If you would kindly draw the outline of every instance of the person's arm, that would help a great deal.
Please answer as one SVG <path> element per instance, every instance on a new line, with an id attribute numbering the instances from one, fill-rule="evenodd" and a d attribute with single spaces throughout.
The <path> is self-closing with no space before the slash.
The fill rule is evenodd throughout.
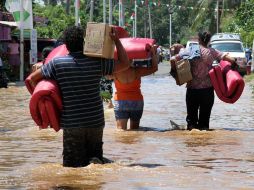
<path id="1" fill-rule="evenodd" d="M 34 72 L 42 67 L 43 63 L 41 62 L 37 62 L 39 63 L 34 63 L 36 64 L 32 65 L 32 72 Z"/>
<path id="2" fill-rule="evenodd" d="M 178 54 L 173 56 L 172 56 L 169 61 L 170 67 L 171 65 L 171 70 L 175 70 L 176 68 L 176 62 L 180 61 L 181 60 L 181 56 Z"/>
<path id="3" fill-rule="evenodd" d="M 157 46 L 155 46 L 151 48 L 152 66 L 150 68 L 138 67 L 136 69 L 138 77 L 146 76 L 152 74 L 158 70 L 158 57 L 156 53 L 157 52 L 156 47 Z"/>
<path id="4" fill-rule="evenodd" d="M 31 86 L 34 87 L 35 87 L 38 82 L 43 79 L 43 77 L 41 69 L 42 68 L 35 70 L 37 71 L 32 72 L 30 76 L 31 80 L 29 81 Z"/>
<path id="5" fill-rule="evenodd" d="M 223 56 L 222 59 L 223 60 L 227 61 L 231 63 L 235 63 L 236 61 L 236 59 L 226 54 L 226 55 Z"/>
<path id="6" fill-rule="evenodd" d="M 222 58 L 222 60 L 227 61 L 231 63 L 231 68 L 234 69 L 238 67 L 237 63 L 236 60 L 237 62 L 236 58 L 234 58 L 230 56 L 227 54 L 225 54 Z"/>
<path id="7" fill-rule="evenodd" d="M 54 59 L 49 62 L 49 63 L 42 65 L 42 67 L 41 67 L 32 73 L 30 75 L 30 84 L 34 87 L 35 87 L 37 83 L 41 80 L 45 78 L 45 79 L 49 79 L 56 80 L 56 72 L 55 68 Z"/>
<path id="8" fill-rule="evenodd" d="M 119 37 L 117 31 L 113 28 L 111 33 L 110 34 L 110 35 L 112 39 L 115 43 L 117 51 L 118 58 L 118 62 L 120 63 L 115 63 L 114 69 L 114 73 L 123 72 L 121 71 L 127 70 L 130 66 L 130 64 L 129 59 L 125 50 L 120 40 L 119 41 Z"/>
<path id="9" fill-rule="evenodd" d="M 224 53 L 220 51 L 213 48 L 209 48 L 211 49 L 211 52 L 215 60 L 219 61 L 222 60 L 230 62 L 232 67 L 236 67 L 237 65 L 236 60 L 237 59 L 230 56 L 229 55 L 228 53 Z"/>

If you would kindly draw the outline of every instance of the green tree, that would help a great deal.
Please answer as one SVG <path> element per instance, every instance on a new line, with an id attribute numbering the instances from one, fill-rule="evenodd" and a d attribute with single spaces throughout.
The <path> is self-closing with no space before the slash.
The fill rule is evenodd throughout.
<path id="1" fill-rule="evenodd" d="M 5 5 L 5 1 L 7 0 L 1 0 L 0 3 L 0 9 L 2 12 L 5 8 L 4 9 Z"/>
<path id="2" fill-rule="evenodd" d="M 35 15 L 48 19 L 48 21 L 49 21 L 47 25 L 41 25 L 37 26 L 35 25 L 36 30 L 37 28 L 38 35 L 39 37 L 58 38 L 59 38 L 64 30 L 68 25 L 72 25 L 75 23 L 74 16 L 68 15 L 66 14 L 65 9 L 61 6 L 57 5 L 57 6 L 46 5 L 48 6 L 35 5 L 33 9 L 34 15 Z"/>
<path id="3" fill-rule="evenodd" d="M 216 30 L 217 15 L 216 8 L 218 2 L 220 9 L 220 27 L 222 32 L 226 31 L 235 32 L 237 28 L 242 31 L 246 31 L 246 27 L 239 27 L 239 23 L 243 17 L 247 20 L 246 15 L 239 16 L 235 16 L 236 11 L 231 11 L 237 9 L 241 3 L 248 2 L 243 0 L 234 0 L 234 2 L 227 0 L 190 0 L 186 1 L 182 0 L 148 0 L 151 9 L 152 25 L 153 36 L 160 45 L 169 44 L 169 14 L 168 9 L 170 5 L 173 9 L 172 20 L 172 43 L 173 43 L 180 39 L 183 44 L 192 37 L 196 35 L 199 30 L 208 30 L 215 34 Z M 46 5 L 46 6 L 34 11 L 34 15 L 40 15 L 49 19 L 51 24 L 48 27 L 36 26 L 39 34 L 46 37 L 57 37 L 57 34 L 67 26 L 74 23 L 74 0 L 65 0 L 53 1 L 47 0 L 44 4 L 53 4 L 57 2 L 61 4 L 55 7 Z M 138 4 L 137 23 L 137 36 L 142 37 L 149 37 L 148 8 L 141 0 L 137 0 Z M 125 11 L 125 19 L 128 24 L 126 28 L 131 35 L 132 33 L 133 22 L 129 19 L 134 11 L 134 1 L 124 1 Z M 89 20 L 90 0 L 81 0 L 80 14 L 82 26 L 86 26 L 87 21 Z M 95 22 L 103 22 L 103 4 L 98 0 L 94 0 L 94 12 L 93 17 Z M 113 0 L 113 24 L 118 26 L 118 0 Z M 253 5 L 253 0 L 251 0 L 246 6 L 250 6 Z M 241 12 L 246 9 L 247 8 L 241 8 Z M 245 23 L 254 22 L 252 21 L 246 21 Z M 253 10 L 252 7 L 247 10 Z M 69 12 L 69 14 L 65 14 L 65 12 Z M 160 2 L 160 7 L 157 3 Z M 109 9 L 107 6 L 107 12 Z M 107 19 L 108 17 L 108 11 L 107 13 Z M 238 20 L 235 18 L 239 17 Z"/>
<path id="4" fill-rule="evenodd" d="M 224 31 L 235 32 L 240 33 L 243 40 L 245 44 L 245 46 L 250 47 L 251 47 L 254 37 L 254 24 L 253 26 L 254 20 L 254 11 L 253 13 L 254 7 L 254 0 L 247 0 L 249 1 L 242 2 L 241 6 L 230 16 L 232 17 L 226 17 L 224 20 L 224 28 L 223 26 Z"/>

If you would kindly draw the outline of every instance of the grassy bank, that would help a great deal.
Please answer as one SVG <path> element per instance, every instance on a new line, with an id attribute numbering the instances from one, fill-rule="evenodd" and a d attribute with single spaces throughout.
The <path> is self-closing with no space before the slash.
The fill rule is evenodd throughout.
<path id="1" fill-rule="evenodd" d="M 249 74 L 251 75 L 245 75 L 244 78 L 245 82 L 249 84 L 250 85 L 252 89 L 252 93 L 254 94 L 254 73 Z"/>
<path id="2" fill-rule="evenodd" d="M 245 75 L 244 78 L 246 82 L 253 82 L 254 84 L 254 73 L 249 74 L 251 75 Z"/>

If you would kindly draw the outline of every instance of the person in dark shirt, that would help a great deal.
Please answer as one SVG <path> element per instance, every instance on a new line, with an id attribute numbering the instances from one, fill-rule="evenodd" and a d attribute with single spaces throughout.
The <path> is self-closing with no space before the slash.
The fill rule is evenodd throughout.
<path id="1" fill-rule="evenodd" d="M 59 57 L 55 58 L 31 74 L 31 85 L 35 85 L 42 79 L 55 79 L 59 86 L 62 95 L 63 107 L 61 118 L 61 127 L 63 130 L 63 166 L 70 167 L 81 167 L 86 166 L 95 158 L 103 163 L 103 130 L 105 123 L 104 116 L 103 103 L 100 94 L 100 80 L 102 76 L 111 75 L 129 68 L 129 60 L 125 51 L 119 39 L 117 32 L 113 29 L 110 35 L 116 46 L 118 54 L 119 64 L 110 59 L 96 58 L 89 57 L 83 54 L 83 41 L 84 31 L 81 27 L 73 26 L 65 30 L 63 39 L 67 48 L 70 53 L 66 56 Z"/>

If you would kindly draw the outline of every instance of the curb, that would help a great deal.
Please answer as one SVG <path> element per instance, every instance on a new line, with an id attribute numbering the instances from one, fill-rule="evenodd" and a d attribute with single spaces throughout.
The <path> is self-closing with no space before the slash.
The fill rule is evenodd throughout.
<path id="1" fill-rule="evenodd" d="M 18 81 L 16 82 L 10 82 L 9 81 L 8 86 L 25 86 L 25 82 L 23 81 Z"/>

